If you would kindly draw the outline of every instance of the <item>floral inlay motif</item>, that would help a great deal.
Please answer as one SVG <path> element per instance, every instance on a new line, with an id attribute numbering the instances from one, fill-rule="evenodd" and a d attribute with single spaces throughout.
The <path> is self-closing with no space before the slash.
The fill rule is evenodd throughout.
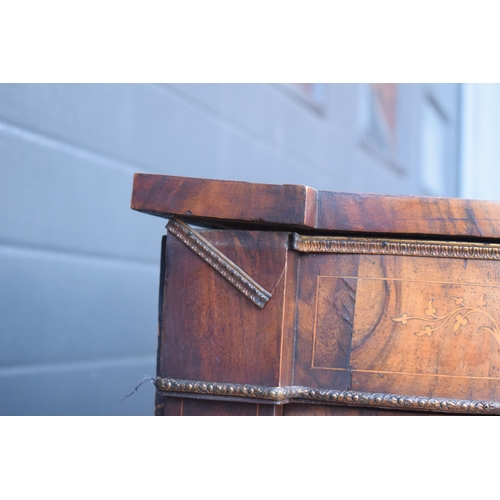
<path id="1" fill-rule="evenodd" d="M 430 299 L 424 312 L 425 316 L 410 316 L 406 313 L 390 320 L 405 326 L 411 321 L 418 320 L 427 323 L 424 328 L 414 333 L 417 337 L 430 336 L 436 331 L 440 329 L 452 319 L 454 320 L 453 327 L 453 332 L 457 332 L 469 323 L 469 317 L 473 314 L 479 314 L 484 316 L 487 321 L 488 326 L 481 326 L 478 330 L 486 330 L 492 335 L 500 345 L 500 329 L 495 318 L 486 310 L 487 304 L 485 295 L 483 298 L 477 301 L 476 305 L 467 305 L 463 297 L 450 297 L 455 303 L 456 307 L 444 315 L 439 315 L 433 303 L 434 299 Z"/>

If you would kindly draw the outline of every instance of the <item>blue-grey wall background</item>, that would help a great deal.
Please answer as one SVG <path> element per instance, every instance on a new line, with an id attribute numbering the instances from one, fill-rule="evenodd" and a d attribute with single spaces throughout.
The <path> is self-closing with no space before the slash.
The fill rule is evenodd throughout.
<path id="1" fill-rule="evenodd" d="M 129 210 L 133 173 L 140 172 L 284 184 L 296 183 L 329 190 L 422 195 L 455 196 L 461 195 L 460 154 L 463 92 L 459 84 L 292 84 L 1 84 L 0 93 L 0 415 L 153 415 L 154 408 L 153 386 L 145 382 L 132 396 L 124 399 L 145 377 L 155 375 L 160 242 L 166 221 Z"/>

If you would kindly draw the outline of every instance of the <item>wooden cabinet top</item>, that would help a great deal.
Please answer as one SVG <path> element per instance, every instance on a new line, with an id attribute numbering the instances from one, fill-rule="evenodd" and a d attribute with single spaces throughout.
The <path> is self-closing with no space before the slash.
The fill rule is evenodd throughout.
<path id="1" fill-rule="evenodd" d="M 153 175 L 135 174 L 132 209 L 170 219 L 162 245 L 156 415 L 229 414 L 285 415 L 305 414 L 340 414 L 353 408 L 362 412 L 406 411 L 475 414 L 500 414 L 500 244 L 500 203 L 455 199 L 355 194 L 323 191 L 296 185 L 271 185 Z M 189 225 L 190 221 L 206 227 L 199 229 Z"/>
<path id="2" fill-rule="evenodd" d="M 215 226 L 259 228 L 263 229 L 271 227 L 277 230 L 300 230 L 317 233 L 322 232 L 338 232 L 393 235 L 402 234 L 423 237 L 460 240 L 498 239 L 500 234 L 500 202 L 428 197 L 374 195 L 324 191 L 301 185 L 273 185 L 234 181 L 226 181 L 139 173 L 135 174 L 131 207 L 135 210 L 162 217 L 180 216 L 187 221 L 204 223 Z"/>

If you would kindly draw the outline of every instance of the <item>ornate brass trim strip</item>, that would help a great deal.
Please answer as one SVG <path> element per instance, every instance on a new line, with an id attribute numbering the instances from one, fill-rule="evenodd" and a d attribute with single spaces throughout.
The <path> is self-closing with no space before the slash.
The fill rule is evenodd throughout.
<path id="1" fill-rule="evenodd" d="M 167 230 L 174 235 L 207 263 L 255 304 L 262 309 L 272 296 L 272 295 L 256 282 L 233 262 L 218 250 L 189 225 L 173 217 L 166 226 Z"/>
<path id="2" fill-rule="evenodd" d="M 257 399 L 277 402 L 308 401 L 326 404 L 352 406 L 371 407 L 386 409 L 398 409 L 467 414 L 483 414 L 488 415 L 500 414 L 500 402 L 493 402 L 412 396 L 405 395 L 372 393 L 352 391 L 329 390 L 300 386 L 270 387 L 257 385 L 194 381 L 166 378 L 157 378 L 155 383 L 158 390 L 162 392 L 171 392 Z"/>
<path id="3" fill-rule="evenodd" d="M 373 254 L 411 256 L 452 258 L 488 260 L 500 260 L 500 244 L 489 244 L 457 242 L 450 243 L 446 242 L 390 239 L 337 237 L 331 236 L 304 236 L 293 233 L 292 249 L 302 252 L 315 253 Z"/>

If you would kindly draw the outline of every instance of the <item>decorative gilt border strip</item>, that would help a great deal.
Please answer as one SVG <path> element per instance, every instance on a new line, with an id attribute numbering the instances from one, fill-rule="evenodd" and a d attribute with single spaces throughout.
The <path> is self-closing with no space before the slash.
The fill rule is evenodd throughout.
<path id="1" fill-rule="evenodd" d="M 202 236 L 187 224 L 173 217 L 166 226 L 167 230 L 174 235 L 207 263 L 255 304 L 262 309 L 272 296 L 272 295 L 256 282 L 233 262 L 218 250 Z"/>
<path id="2" fill-rule="evenodd" d="M 491 415 L 500 414 L 500 402 L 492 402 L 411 396 L 405 395 L 371 393 L 352 391 L 328 390 L 299 386 L 273 387 L 254 385 L 196 381 L 165 378 L 157 378 L 155 383 L 158 390 L 162 392 L 171 392 L 256 399 L 278 402 L 290 402 L 290 400 L 297 400 L 336 405 L 371 407 L 386 409 L 397 409 L 440 412 L 450 413 Z"/>
<path id="3" fill-rule="evenodd" d="M 366 238 L 354 238 L 327 236 L 305 236 L 294 233 L 292 241 L 292 249 L 307 253 L 315 253 L 374 254 L 391 255 L 471 259 L 488 260 L 500 260 L 500 244 L 489 244 L 457 242 L 450 243 L 446 242 L 390 239 Z"/>

